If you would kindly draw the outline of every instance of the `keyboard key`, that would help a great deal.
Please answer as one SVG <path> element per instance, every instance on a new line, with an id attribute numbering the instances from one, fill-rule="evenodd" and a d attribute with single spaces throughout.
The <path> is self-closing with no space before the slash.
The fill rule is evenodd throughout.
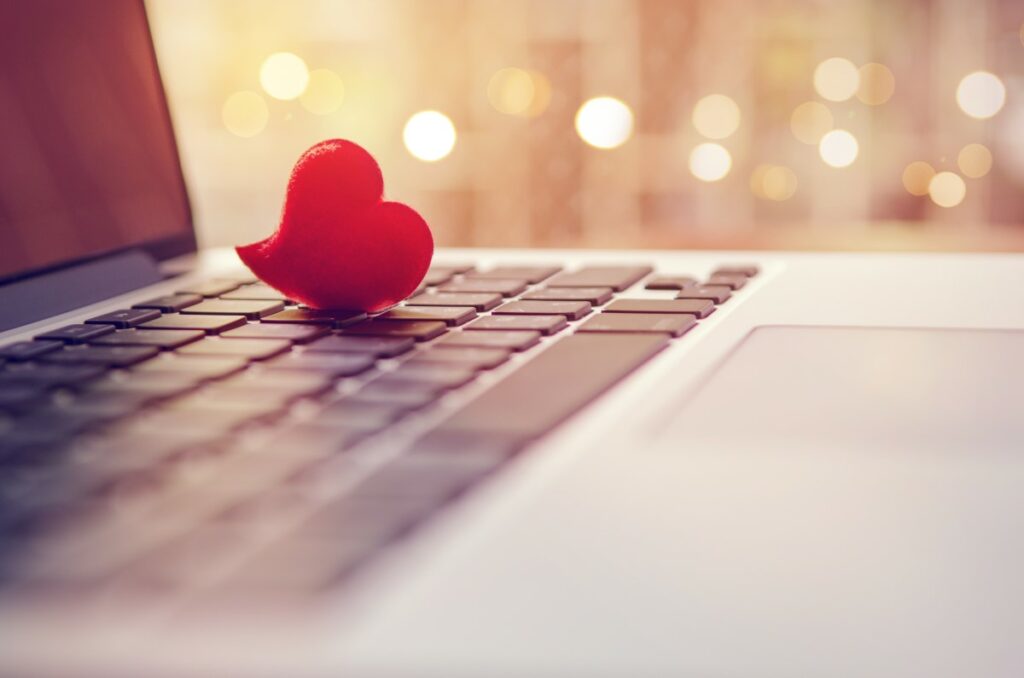
<path id="1" fill-rule="evenodd" d="M 446 331 L 447 325 L 440 321 L 410 320 L 381 320 L 371 319 L 346 328 L 342 330 L 342 335 L 357 335 L 403 337 L 413 338 L 417 341 L 425 341 L 436 338 Z"/>
<path id="2" fill-rule="evenodd" d="M 204 396 L 218 400 L 240 403 L 253 402 L 269 402 L 273 401 L 285 404 L 301 398 L 320 394 L 333 388 L 333 380 L 320 375 L 310 374 L 297 371 L 278 371 L 274 372 L 264 372 L 256 377 L 245 374 L 215 383 L 203 389 Z"/>
<path id="3" fill-rule="evenodd" d="M 114 327 L 109 325 L 100 325 L 79 324 L 75 325 L 70 325 L 54 330 L 49 331 L 36 336 L 35 339 L 47 339 L 58 340 L 70 343 L 83 343 L 114 331 Z"/>
<path id="4" fill-rule="evenodd" d="M 0 356 L 11 361 L 20 361 L 31 360 L 50 352 L 54 351 L 63 347 L 64 343 L 61 341 L 45 340 L 38 340 L 34 341 L 23 341 L 17 342 L 0 347 Z"/>
<path id="5" fill-rule="evenodd" d="M 293 303 L 285 295 L 268 285 L 260 283 L 256 284 L 246 285 L 219 297 L 222 299 L 231 300 L 248 300 L 281 301 L 287 303 Z"/>
<path id="6" fill-rule="evenodd" d="M 565 287 L 561 288 L 555 287 L 546 287 L 542 289 L 531 291 L 521 298 L 527 300 L 581 301 L 585 301 L 593 305 L 602 305 L 611 299 L 613 292 L 611 288 L 605 287 L 583 287 L 575 288 Z"/>
<path id="7" fill-rule="evenodd" d="M 470 487 L 504 463 L 505 455 L 471 454 L 439 454 L 421 453 L 400 456 L 379 468 L 355 488 L 348 498 L 354 500 L 377 498 L 390 501 L 419 497 L 442 501 L 452 498 Z"/>
<path id="8" fill-rule="evenodd" d="M 112 346 L 152 346 L 164 349 L 174 349 L 199 340 L 206 336 L 206 333 L 200 330 L 161 330 L 139 329 L 128 329 L 124 330 L 118 330 L 111 334 L 105 335 L 89 342 L 91 345 Z"/>
<path id="9" fill-rule="evenodd" d="M 510 350 L 495 348 L 487 348 L 437 347 L 419 352 L 403 364 L 410 365 L 423 365 L 438 364 L 455 366 L 475 370 L 483 370 L 492 369 L 508 361 Z"/>
<path id="10" fill-rule="evenodd" d="M 400 406 L 410 409 L 418 409 L 434 403 L 437 397 L 437 390 L 419 385 L 412 385 L 406 382 L 391 383 L 378 379 L 365 385 L 354 394 L 345 399 L 361 402 L 380 403 L 395 406 Z"/>
<path id="11" fill-rule="evenodd" d="M 495 267 L 489 270 L 481 272 L 470 272 L 466 274 L 466 279 L 477 279 L 481 278 L 494 279 L 520 279 L 532 284 L 538 283 L 559 272 L 562 267 L 554 266 L 526 266 L 507 265 Z"/>
<path id="12" fill-rule="evenodd" d="M 409 321 L 425 320 L 430 321 L 441 321 L 450 326 L 462 325 L 476 317 L 476 312 L 469 306 L 406 306 L 387 311 L 376 318 L 377 321 L 390 321 L 394 320 Z"/>
<path id="13" fill-rule="evenodd" d="M 421 284 L 428 286 L 433 286 L 442 284 L 452 279 L 455 275 L 454 271 L 447 269 L 439 269 L 431 268 L 426 274 Z"/>
<path id="14" fill-rule="evenodd" d="M 390 358 L 404 353 L 412 349 L 415 343 L 415 339 L 404 337 L 384 337 L 336 335 L 320 339 L 308 345 L 305 350 L 309 352 L 345 353 L 349 352 L 366 353 L 382 358 Z"/>
<path id="15" fill-rule="evenodd" d="M 726 265 L 716 268 L 712 273 L 712 275 L 739 275 L 747 277 L 755 277 L 759 272 L 759 267 L 756 265 Z"/>
<path id="16" fill-rule="evenodd" d="M 201 315 L 167 314 L 142 325 L 143 328 L 156 330 L 165 329 L 179 329 L 202 330 L 209 334 L 217 334 L 224 331 L 245 325 L 246 321 L 245 316 L 235 315 Z"/>
<path id="17" fill-rule="evenodd" d="M 747 276 L 731 274 L 715 274 L 710 277 L 705 284 L 709 286 L 724 286 L 729 288 L 734 291 L 743 287 L 748 280 Z"/>
<path id="18" fill-rule="evenodd" d="M 0 412 L 7 412 L 18 413 L 25 412 L 38 407 L 47 402 L 50 396 L 45 386 L 30 384 L 4 383 L 0 382 Z"/>
<path id="19" fill-rule="evenodd" d="M 250 285 L 259 283 L 259 279 L 249 270 L 241 270 L 229 273 L 223 273 L 219 274 L 218 279 L 225 280 L 231 280 L 236 281 L 241 285 Z"/>
<path id="20" fill-rule="evenodd" d="M 35 363 L 13 364 L 0 372 L 0 386 L 11 384 L 33 384 L 46 387 L 73 386 L 97 378 L 107 371 L 106 366 L 94 365 L 68 365 Z"/>
<path id="21" fill-rule="evenodd" d="M 484 278 L 474 279 L 470 278 L 455 282 L 449 282 L 439 287 L 439 291 L 443 293 L 495 293 L 505 297 L 515 296 L 526 290 L 527 284 L 525 280 L 507 279 L 490 279 Z"/>
<path id="22" fill-rule="evenodd" d="M 265 339 L 231 340 L 214 337 L 209 337 L 201 341 L 191 344 L 178 351 L 178 355 L 201 355 L 234 356 L 251 360 L 263 360 L 273 357 L 290 350 L 292 345 L 290 341 L 278 339 Z"/>
<path id="23" fill-rule="evenodd" d="M 329 327 L 344 327 L 361 321 L 366 318 L 366 313 L 356 311 L 313 309 L 302 307 L 287 309 L 262 318 L 263 323 L 288 323 L 321 325 Z"/>
<path id="24" fill-rule="evenodd" d="M 159 297 L 152 299 L 133 305 L 133 308 L 144 309 L 153 309 L 168 313 L 177 312 L 187 307 L 197 304 L 203 300 L 202 296 L 194 294 L 174 294 Z"/>
<path id="25" fill-rule="evenodd" d="M 55 408 L 56 413 L 69 413 L 73 416 L 77 415 L 91 417 L 97 420 L 109 421 L 132 414 L 156 398 L 142 393 L 85 391 L 78 397 Z"/>
<path id="26" fill-rule="evenodd" d="M 552 287 L 609 287 L 617 291 L 623 291 L 653 271 L 651 266 L 586 266 L 574 272 L 562 273 L 548 281 L 548 285 Z"/>
<path id="27" fill-rule="evenodd" d="M 728 300 L 731 296 L 731 291 L 729 287 L 721 286 L 713 286 L 699 285 L 684 289 L 677 294 L 677 299 L 707 299 L 712 301 L 716 304 L 720 304 Z"/>
<path id="28" fill-rule="evenodd" d="M 298 394 L 308 394 L 321 392 L 332 389 L 335 379 L 329 372 L 309 370 L 262 370 L 250 370 L 216 383 L 212 386 L 218 387 L 246 389 L 250 392 L 263 389 L 289 391 Z"/>
<path id="29" fill-rule="evenodd" d="M 614 313 L 674 313 L 691 314 L 703 319 L 715 311 L 715 303 L 705 299 L 677 299 L 673 300 L 659 299 L 620 299 L 615 300 L 605 308 L 605 312 Z"/>
<path id="30" fill-rule="evenodd" d="M 319 325 L 285 324 L 250 323 L 244 326 L 221 333 L 221 337 L 227 339 L 285 339 L 300 344 L 306 343 L 325 336 L 329 335 L 329 328 Z"/>
<path id="31" fill-rule="evenodd" d="M 238 280 L 212 279 L 192 284 L 178 291 L 178 293 L 189 293 L 199 295 L 205 297 L 217 297 L 232 291 L 240 287 L 242 283 Z"/>
<path id="32" fill-rule="evenodd" d="M 548 432 L 662 350 L 669 342 L 663 334 L 614 334 L 602 335 L 574 334 L 559 341 L 459 410 L 443 422 L 420 443 L 419 447 L 441 449 L 471 444 L 515 447 L 524 445 Z M 606 313 L 586 321 L 593 322 Z M 675 319 L 687 316 L 670 316 Z"/>
<path id="33" fill-rule="evenodd" d="M 172 401 L 161 409 L 155 410 L 132 422 L 133 430 L 164 430 L 168 431 L 193 430 L 214 434 L 223 433 L 265 420 L 274 418 L 282 412 L 277 404 L 225 404 L 191 395 L 187 400 L 178 400 Z"/>
<path id="34" fill-rule="evenodd" d="M 107 324 L 112 325 L 118 328 L 125 328 L 134 327 L 146 322 L 160 317 L 160 312 L 152 309 L 133 309 L 135 308 L 116 311 L 92 318 L 85 321 L 88 324 Z"/>
<path id="35" fill-rule="evenodd" d="M 300 370 L 321 373 L 335 377 L 345 377 L 357 375 L 369 369 L 374 365 L 375 359 L 372 354 L 344 353 L 305 353 L 283 356 L 268 363 L 266 367 L 271 370 Z"/>
<path id="36" fill-rule="evenodd" d="M 241 315 L 251 320 L 255 320 L 283 310 L 285 304 L 281 301 L 237 300 L 209 299 L 198 304 L 188 307 L 181 312 L 185 314 Z"/>
<path id="37" fill-rule="evenodd" d="M 159 352 L 159 348 L 148 346 L 70 346 L 61 351 L 48 354 L 40 358 L 45 362 L 67 364 L 91 364 L 106 365 L 112 367 L 128 367 L 144 361 L 156 356 Z"/>
<path id="38" fill-rule="evenodd" d="M 549 301 L 526 300 L 522 301 L 511 301 L 494 310 L 494 315 L 561 315 L 570 320 L 578 320 L 591 312 L 591 307 L 588 302 L 580 301 Z"/>
<path id="39" fill-rule="evenodd" d="M 414 296 L 406 301 L 407 306 L 423 306 L 472 307 L 479 311 L 489 310 L 499 305 L 502 300 L 501 295 L 496 293 L 445 293 L 425 293 Z"/>
<path id="40" fill-rule="evenodd" d="M 380 429 L 397 420 L 410 409 L 402 405 L 360 401 L 349 398 L 343 398 L 332 403 L 319 412 L 316 416 L 314 421 L 319 424 L 338 425 L 369 429 Z"/>
<path id="41" fill-rule="evenodd" d="M 680 336 L 697 324 L 694 316 L 686 314 L 622 313 L 601 313 L 585 321 L 578 329 L 578 332 L 589 333 L 646 333 L 667 334 L 674 337 Z"/>
<path id="42" fill-rule="evenodd" d="M 202 382 L 202 377 L 188 373 L 182 373 L 155 371 L 148 372 L 136 369 L 126 374 L 118 374 L 114 376 L 108 376 L 90 383 L 83 389 L 82 393 L 101 393 L 133 395 L 152 400 L 175 397 L 195 389 Z"/>
<path id="43" fill-rule="evenodd" d="M 484 332 L 452 332 L 439 340 L 433 347 L 438 348 L 461 347 L 500 348 L 516 351 L 521 351 L 536 345 L 539 341 L 541 334 L 536 331 L 495 331 Z"/>
<path id="44" fill-rule="evenodd" d="M 382 383 L 389 386 L 404 387 L 402 386 L 419 387 L 440 392 L 445 390 L 459 388 L 475 378 L 477 374 L 474 370 L 462 367 L 433 364 L 414 364 L 410 362 L 401 364 L 396 370 L 384 374 L 376 379 L 373 383 Z"/>
<path id="45" fill-rule="evenodd" d="M 695 278 L 687 276 L 657 276 L 652 278 L 645 284 L 645 288 L 651 290 L 681 290 L 696 285 L 698 281 Z"/>
<path id="46" fill-rule="evenodd" d="M 542 316 L 532 315 L 491 315 L 493 316 L 482 317 L 466 326 L 465 330 L 484 331 L 532 330 L 540 332 L 545 335 L 551 335 L 568 326 L 564 316 L 558 315 Z"/>
<path id="47" fill-rule="evenodd" d="M 214 395 L 218 392 L 214 389 L 202 389 L 184 398 L 175 400 L 163 405 L 160 411 L 165 412 L 186 412 L 202 416 L 209 414 L 213 418 L 221 417 L 230 420 L 229 426 L 234 427 L 238 423 L 275 416 L 283 413 L 284 404 L 278 400 L 255 400 L 241 401 L 219 400 Z"/>
<path id="48" fill-rule="evenodd" d="M 150 372 L 162 372 L 177 373 L 196 380 L 205 380 L 221 378 L 242 371 L 247 365 L 247 361 L 242 358 L 233 357 L 195 356 L 185 356 L 165 355 L 164 357 L 146 362 L 134 369 L 131 374 Z"/>

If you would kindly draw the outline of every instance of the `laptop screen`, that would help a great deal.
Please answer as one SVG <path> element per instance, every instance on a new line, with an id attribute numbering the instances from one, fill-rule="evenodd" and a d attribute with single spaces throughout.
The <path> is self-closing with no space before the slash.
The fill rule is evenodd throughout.
<path id="1" fill-rule="evenodd" d="M 141 0 L 108 0 L 84 3 L 53 0 L 0 3 L 0 26 L 4 26 L 0 54 L 0 281 L 133 247 L 144 247 L 159 258 L 194 249 L 190 212 L 144 10 Z"/>

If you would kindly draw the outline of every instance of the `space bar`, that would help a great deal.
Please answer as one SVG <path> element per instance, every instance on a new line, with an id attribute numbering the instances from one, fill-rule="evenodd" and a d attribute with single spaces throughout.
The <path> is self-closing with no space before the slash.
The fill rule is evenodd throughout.
<path id="1" fill-rule="evenodd" d="M 457 446 L 488 447 L 488 443 L 514 450 L 545 434 L 600 395 L 668 345 L 668 336 L 661 334 L 574 334 L 559 341 L 446 419 L 420 442 L 428 448 Z"/>

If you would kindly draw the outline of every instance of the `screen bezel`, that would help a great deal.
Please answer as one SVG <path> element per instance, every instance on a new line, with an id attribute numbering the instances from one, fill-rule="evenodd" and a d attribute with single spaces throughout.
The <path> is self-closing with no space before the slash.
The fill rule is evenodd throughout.
<path id="1" fill-rule="evenodd" d="M 17 281 L 39 276 L 129 251 L 143 251 L 157 261 L 161 261 L 182 255 L 196 252 L 198 248 L 194 225 L 194 216 L 182 165 L 177 139 L 156 51 L 149 19 L 144 0 L 134 0 L 141 10 L 149 48 L 149 54 L 155 80 L 158 87 L 160 100 L 160 112 L 167 139 L 174 151 L 174 166 L 186 221 L 181 227 L 183 231 L 179 235 L 143 242 L 97 254 L 93 254 L 23 271 L 7 276 L 0 276 L 0 286 Z"/>

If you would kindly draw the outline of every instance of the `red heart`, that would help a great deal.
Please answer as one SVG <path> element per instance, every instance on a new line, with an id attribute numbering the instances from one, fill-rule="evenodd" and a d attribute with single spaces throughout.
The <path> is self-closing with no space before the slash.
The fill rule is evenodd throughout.
<path id="1" fill-rule="evenodd" d="M 332 139 L 316 144 L 301 155 L 291 174 L 281 221 L 277 231 L 265 240 L 236 248 L 239 257 L 260 279 L 292 299 L 315 308 L 346 309 L 376 311 L 392 306 L 412 293 L 424 278 L 433 253 L 433 240 L 428 226 L 419 214 L 404 204 L 383 201 L 383 177 L 377 162 L 365 149 L 348 140 Z"/>

